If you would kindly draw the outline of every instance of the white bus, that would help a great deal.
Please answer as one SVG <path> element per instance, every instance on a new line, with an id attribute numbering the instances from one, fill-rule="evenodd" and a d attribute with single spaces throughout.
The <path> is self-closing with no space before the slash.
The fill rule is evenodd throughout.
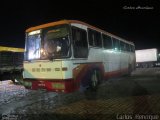
<path id="1" fill-rule="evenodd" d="M 98 84 L 104 80 L 113 77 L 122 75 L 129 74 L 134 70 L 135 66 L 135 49 L 134 43 L 125 40 L 121 38 L 90 25 L 80 21 L 72 20 L 63 20 L 49 23 L 30 28 L 26 30 L 26 39 L 25 50 L 24 69 L 23 76 L 24 82 L 24 86 L 29 89 L 45 89 L 49 91 L 62 92 L 68 93 L 77 90 L 88 88 L 96 89 Z"/>

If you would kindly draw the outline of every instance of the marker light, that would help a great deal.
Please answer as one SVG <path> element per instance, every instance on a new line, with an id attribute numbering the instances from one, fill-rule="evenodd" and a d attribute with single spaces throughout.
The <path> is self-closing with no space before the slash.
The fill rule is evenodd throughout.
<path id="1" fill-rule="evenodd" d="M 34 30 L 36 31 L 29 32 L 28 35 L 33 35 L 38 34 L 42 31 L 38 30 Z"/>

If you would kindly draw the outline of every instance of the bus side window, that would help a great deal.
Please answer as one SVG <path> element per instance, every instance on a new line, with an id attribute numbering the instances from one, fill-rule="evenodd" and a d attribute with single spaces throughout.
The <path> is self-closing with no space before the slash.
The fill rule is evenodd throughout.
<path id="1" fill-rule="evenodd" d="M 120 41 L 120 45 L 121 51 L 124 51 L 124 45 L 122 41 Z"/>
<path id="2" fill-rule="evenodd" d="M 135 46 L 133 46 L 133 52 L 135 52 Z"/>
<path id="3" fill-rule="evenodd" d="M 113 42 L 113 49 L 116 50 L 120 50 L 120 41 L 118 39 L 114 38 L 112 38 Z"/>
<path id="4" fill-rule="evenodd" d="M 126 44 L 122 41 L 120 41 L 121 52 L 122 51 L 126 51 Z"/>
<path id="5" fill-rule="evenodd" d="M 106 35 L 102 34 L 104 35 L 102 35 L 103 39 L 104 48 L 108 49 L 112 49 L 112 40 L 110 36 Z"/>
<path id="6" fill-rule="evenodd" d="M 102 47 L 101 33 L 91 29 L 88 29 L 88 33 L 89 43 L 90 46 L 98 47 Z"/>
<path id="7" fill-rule="evenodd" d="M 135 52 L 135 49 L 133 45 L 130 45 L 131 51 L 131 52 Z"/>
<path id="8" fill-rule="evenodd" d="M 88 56 L 88 48 L 87 35 L 86 31 L 82 29 L 76 27 L 72 27 L 72 34 L 73 42 L 74 56 L 76 58 L 87 58 Z"/>
<path id="9" fill-rule="evenodd" d="M 89 29 L 88 28 L 88 33 L 89 45 L 94 46 L 95 46 L 94 39 L 94 34 L 93 30 Z"/>
<path id="10" fill-rule="evenodd" d="M 127 52 L 130 52 L 130 46 L 127 42 L 126 45 Z"/>
<path id="11" fill-rule="evenodd" d="M 95 37 L 94 42 L 95 40 L 95 46 L 98 47 L 102 47 L 102 46 L 101 33 L 96 31 L 95 32 Z"/>

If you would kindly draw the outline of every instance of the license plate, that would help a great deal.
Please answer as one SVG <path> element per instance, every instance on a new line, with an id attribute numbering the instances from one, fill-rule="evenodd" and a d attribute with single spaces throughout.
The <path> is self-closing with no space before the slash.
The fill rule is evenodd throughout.
<path id="1" fill-rule="evenodd" d="M 39 83 L 38 86 L 41 87 L 45 87 L 45 84 L 43 83 Z"/>

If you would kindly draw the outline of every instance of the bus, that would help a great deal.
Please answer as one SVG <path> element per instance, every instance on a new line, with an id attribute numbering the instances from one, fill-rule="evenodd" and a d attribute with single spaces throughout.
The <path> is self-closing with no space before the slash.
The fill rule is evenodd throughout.
<path id="1" fill-rule="evenodd" d="M 0 78 L 1 82 L 3 80 L 12 80 L 14 82 L 20 80 L 22 80 L 23 63 L 24 53 L 24 49 L 22 48 L 8 47 L 4 46 L 0 46 Z"/>
<path id="2" fill-rule="evenodd" d="M 119 37 L 98 28 L 83 22 L 75 20 L 61 20 L 59 21 L 53 22 L 33 27 L 26 30 L 25 52 L 23 77 L 24 83 L 25 88 L 35 90 L 40 89 L 44 89 L 48 91 L 61 92 L 67 93 L 72 92 L 78 90 L 85 90 L 88 88 L 95 90 L 99 84 L 105 80 L 110 78 L 115 77 L 122 75 L 129 75 L 135 68 L 135 48 L 134 43 L 123 39 Z"/>

